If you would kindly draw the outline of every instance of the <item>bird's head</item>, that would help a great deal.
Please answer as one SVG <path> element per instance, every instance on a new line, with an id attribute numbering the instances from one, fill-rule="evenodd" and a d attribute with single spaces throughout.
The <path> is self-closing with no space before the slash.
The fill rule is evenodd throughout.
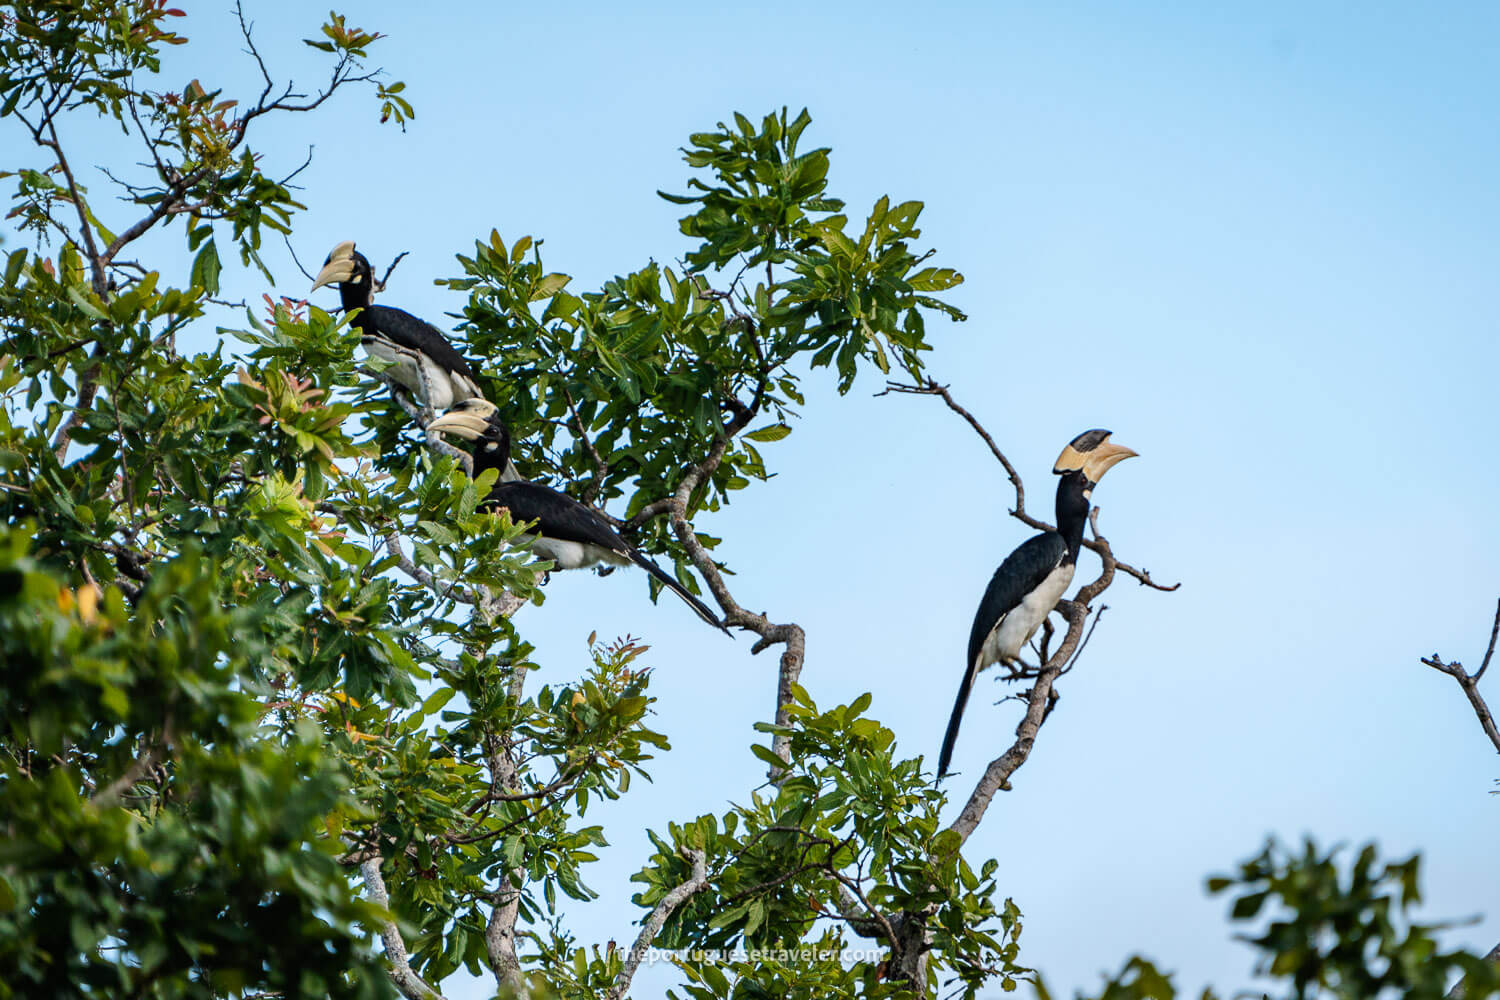
<path id="1" fill-rule="evenodd" d="M 328 256 L 323 267 L 316 277 L 310 291 L 333 283 L 358 287 L 368 295 L 373 283 L 373 273 L 368 259 L 355 250 L 355 241 L 343 241 L 336 245 Z"/>
<path id="2" fill-rule="evenodd" d="M 1088 496 L 1092 489 L 1109 469 L 1121 461 L 1137 455 L 1133 450 L 1109 441 L 1111 431 L 1099 429 L 1092 429 L 1076 436 L 1063 451 L 1054 466 L 1054 473 L 1065 476 L 1075 472 L 1083 479 L 1084 495 Z"/>
<path id="3" fill-rule="evenodd" d="M 508 458 L 509 431 L 494 405 L 481 397 L 473 397 L 457 403 L 428 425 L 428 430 L 450 433 L 475 442 L 475 462 L 484 459 L 486 465 L 497 462 L 502 467 Z"/>

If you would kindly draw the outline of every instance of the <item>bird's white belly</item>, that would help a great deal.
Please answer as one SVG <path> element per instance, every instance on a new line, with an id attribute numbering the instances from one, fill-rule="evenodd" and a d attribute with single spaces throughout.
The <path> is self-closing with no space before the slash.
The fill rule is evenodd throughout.
<path id="1" fill-rule="evenodd" d="M 1044 580 L 1041 586 L 1026 596 L 1020 605 L 1004 616 L 987 637 L 980 651 L 980 668 L 999 662 L 1009 662 L 1017 658 L 1021 650 L 1059 601 L 1071 582 L 1077 563 L 1069 562 L 1054 569 Z"/>
<path id="2" fill-rule="evenodd" d="M 370 338 L 362 343 L 368 355 L 390 363 L 391 367 L 384 370 L 383 374 L 397 382 L 420 399 L 425 398 L 425 404 L 435 411 L 446 411 L 456 402 L 481 395 L 476 386 L 464 375 L 447 372 L 424 354 L 403 349 L 381 338 Z"/>
<path id="3" fill-rule="evenodd" d="M 557 569 L 565 570 L 585 568 L 603 561 L 617 565 L 630 564 L 627 558 L 604 547 L 588 543 L 529 535 L 523 537 L 537 558 L 552 561 Z"/>

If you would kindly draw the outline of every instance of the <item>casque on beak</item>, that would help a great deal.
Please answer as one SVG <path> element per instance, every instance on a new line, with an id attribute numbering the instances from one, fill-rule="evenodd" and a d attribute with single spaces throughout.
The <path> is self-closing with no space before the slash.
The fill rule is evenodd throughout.
<path id="1" fill-rule="evenodd" d="M 355 247 L 355 241 L 343 241 L 336 245 L 328 256 L 323 267 L 316 277 L 310 291 L 315 290 L 326 285 L 347 281 L 354 276 L 355 268 L 353 256 Z"/>
<path id="2" fill-rule="evenodd" d="M 489 430 L 489 417 L 496 411 L 496 407 L 487 401 L 475 398 L 463 401 L 447 411 L 429 424 L 427 429 L 431 431 L 443 431 L 452 433 L 469 440 L 475 440 L 485 435 Z"/>
<path id="3" fill-rule="evenodd" d="M 1054 473 L 1060 474 L 1078 469 L 1092 483 L 1098 483 L 1105 472 L 1119 462 L 1139 454 L 1128 448 L 1108 441 L 1111 431 L 1097 429 L 1081 433 L 1065 448 L 1055 464 Z"/>

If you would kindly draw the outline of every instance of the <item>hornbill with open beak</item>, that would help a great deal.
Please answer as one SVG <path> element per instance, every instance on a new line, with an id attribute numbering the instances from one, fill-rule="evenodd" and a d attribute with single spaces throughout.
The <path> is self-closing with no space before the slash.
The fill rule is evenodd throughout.
<path id="1" fill-rule="evenodd" d="M 1110 431 L 1095 429 L 1079 434 L 1063 451 L 1052 470 L 1060 476 L 1056 497 L 1056 530 L 1035 535 L 1012 552 L 997 569 L 983 596 L 971 628 L 966 667 L 941 748 L 938 766 L 939 779 L 947 773 L 965 706 L 978 672 L 994 663 L 1017 663 L 1020 651 L 1057 604 L 1072 581 L 1090 507 L 1092 491 L 1108 468 L 1138 453 L 1109 441 Z"/>
<path id="2" fill-rule="evenodd" d="M 312 290 L 337 282 L 344 312 L 355 314 L 352 323 L 360 331 L 362 347 L 372 356 L 391 363 L 383 372 L 434 411 L 445 411 L 455 403 L 472 398 L 483 398 L 474 369 L 436 327 L 400 309 L 373 304 L 374 280 L 370 262 L 356 250 L 354 241 L 343 241 L 333 249 L 315 279 Z"/>
<path id="3" fill-rule="evenodd" d="M 523 537 L 536 557 L 552 561 L 559 570 L 583 568 L 602 563 L 639 566 L 680 597 L 702 620 L 730 634 L 714 612 L 659 566 L 624 540 L 599 513 L 566 495 L 539 484 L 523 481 L 496 481 L 485 502 L 491 507 L 508 509 L 513 523 L 535 522 Z M 428 429 L 451 433 L 475 442 L 473 454 L 473 474 L 476 478 L 484 469 L 504 469 L 508 460 L 510 441 L 509 429 L 498 415 L 495 406 L 482 398 L 463 400 L 430 424 Z"/>

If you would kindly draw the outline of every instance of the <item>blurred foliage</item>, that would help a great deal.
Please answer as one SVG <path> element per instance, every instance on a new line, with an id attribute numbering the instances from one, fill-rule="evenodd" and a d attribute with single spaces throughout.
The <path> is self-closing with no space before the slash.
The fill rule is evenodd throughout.
<path id="1" fill-rule="evenodd" d="M 114 996 L 215 997 L 255 987 L 297 995 L 372 997 L 385 995 L 374 959 L 357 928 L 372 908 L 356 900 L 322 833 L 323 818 L 348 796 L 348 782 L 312 724 L 271 739 L 261 724 L 262 702 L 245 683 L 262 608 L 225 609 L 216 598 L 219 564 L 189 550 L 154 568 L 151 582 L 129 608 L 118 588 L 69 590 L 28 556 L 24 532 L 0 529 L 0 716 L 6 753 L 0 764 L 0 995 L 22 997 Z"/>
<path id="2" fill-rule="evenodd" d="M 1420 856 L 1382 864 L 1375 844 L 1364 845 L 1349 861 L 1340 847 L 1325 852 L 1309 838 L 1297 852 L 1272 839 L 1235 873 L 1208 878 L 1209 893 L 1234 895 L 1229 915 L 1232 924 L 1249 925 L 1238 937 L 1258 953 L 1254 973 L 1269 986 L 1238 995 L 1291 1000 L 1374 1000 L 1399 997 L 1408 1000 L 1443 1000 L 1460 979 L 1464 1000 L 1479 1000 L 1500 994 L 1500 965 L 1467 951 L 1443 951 L 1436 934 L 1453 924 L 1422 924 L 1413 920 L 1409 911 L 1420 902 Z M 1137 955 L 1094 996 L 1099 1000 L 1173 1000 L 1178 995 L 1170 976 Z M 1212 1000 L 1217 994 L 1206 988 L 1201 1000 Z M 1042 1000 L 1051 996 L 1040 983 L 1037 990 Z"/>

